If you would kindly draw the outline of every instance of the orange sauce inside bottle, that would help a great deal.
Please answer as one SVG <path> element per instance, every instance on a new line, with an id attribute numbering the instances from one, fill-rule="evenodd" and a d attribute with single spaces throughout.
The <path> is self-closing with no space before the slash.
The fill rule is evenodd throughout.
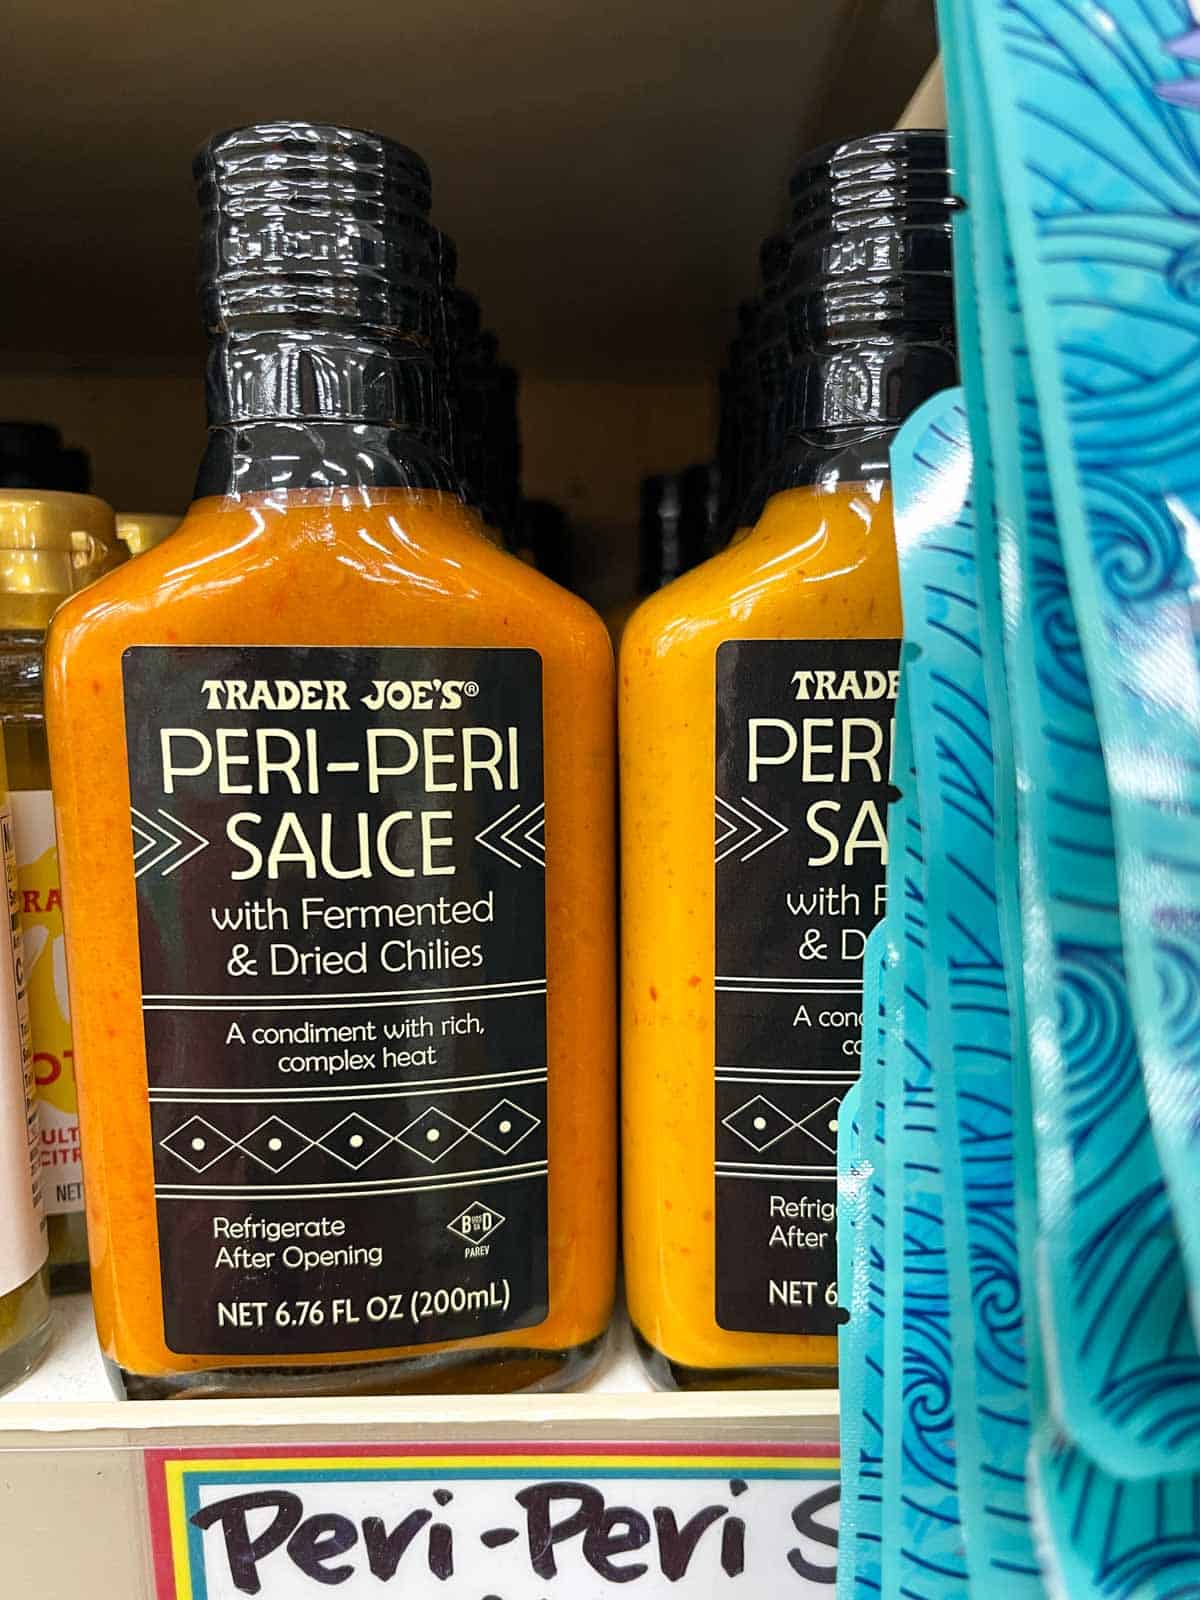
<path id="1" fill-rule="evenodd" d="M 232 1367 L 341 1366 L 449 1351 L 484 1351 L 479 1362 L 418 1380 L 423 1388 L 516 1388 L 552 1379 L 557 1355 L 596 1341 L 610 1321 L 615 1276 L 615 1172 L 612 666 L 607 630 L 585 604 L 488 543 L 474 517 L 452 496 L 432 491 L 372 490 L 290 492 L 198 501 L 172 537 L 61 609 L 51 631 L 47 668 L 48 706 L 66 919 L 96 1316 L 103 1351 L 126 1372 L 151 1376 Z M 545 762 L 549 1081 L 549 1315 L 538 1327 L 449 1344 L 302 1355 L 238 1356 L 178 1355 L 165 1342 L 141 995 L 122 688 L 122 653 L 132 645 L 504 646 L 534 648 L 542 655 Z M 521 1360 L 500 1371 L 505 1349 L 521 1352 Z"/>
<path id="2" fill-rule="evenodd" d="M 715 1179 L 714 810 L 716 652 L 725 640 L 896 638 L 901 632 L 900 596 L 889 487 L 873 482 L 786 490 L 770 498 L 756 526 L 727 549 L 645 601 L 625 627 L 619 662 L 622 877 L 622 1037 L 625 1278 L 631 1315 L 637 1331 L 669 1364 L 731 1384 L 835 1384 L 838 1341 L 833 1336 L 728 1331 L 716 1321 Z"/>

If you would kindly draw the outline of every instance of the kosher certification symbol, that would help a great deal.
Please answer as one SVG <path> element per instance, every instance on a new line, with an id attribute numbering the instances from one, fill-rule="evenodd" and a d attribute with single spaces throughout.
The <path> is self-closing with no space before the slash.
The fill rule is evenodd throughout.
<path id="1" fill-rule="evenodd" d="M 475 1201 L 447 1225 L 448 1230 L 456 1234 L 470 1244 L 483 1242 L 506 1221 L 504 1216 L 481 1202 Z"/>

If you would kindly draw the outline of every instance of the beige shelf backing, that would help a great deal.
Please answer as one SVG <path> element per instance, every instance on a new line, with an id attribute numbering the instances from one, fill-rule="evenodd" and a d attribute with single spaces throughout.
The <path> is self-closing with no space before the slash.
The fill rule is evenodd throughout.
<path id="1" fill-rule="evenodd" d="M 947 122 L 944 75 L 940 55 L 931 65 L 902 114 L 897 124 L 897 128 L 946 128 Z"/>

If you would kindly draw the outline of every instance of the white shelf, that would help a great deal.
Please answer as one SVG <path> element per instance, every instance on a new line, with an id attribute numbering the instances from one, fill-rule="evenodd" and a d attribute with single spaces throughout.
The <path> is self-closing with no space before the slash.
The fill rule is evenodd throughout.
<path id="1" fill-rule="evenodd" d="M 305 1454 L 332 1447 L 458 1450 L 472 1445 L 549 1450 L 578 1444 L 581 1455 L 629 1445 L 708 1446 L 714 1454 L 809 1443 L 826 1459 L 837 1452 L 837 1392 L 739 1392 L 680 1395 L 652 1392 L 636 1354 L 627 1322 L 619 1324 L 604 1364 L 585 1391 L 560 1395 L 381 1397 L 351 1399 L 122 1402 L 113 1398 L 98 1354 L 87 1296 L 57 1301 L 56 1339 L 42 1365 L 0 1399 L 0 1549 L 5 1569 L 4 1595 L 20 1600 L 161 1600 L 152 1582 L 153 1560 L 145 1451 L 158 1449 L 231 1453 L 301 1446 Z M 291 1597 L 295 1590 L 272 1588 L 263 1600 Z M 798 1600 L 826 1590 L 797 1589 Z"/>
<path id="2" fill-rule="evenodd" d="M 6 1408 L 10 1403 L 26 1407 L 74 1405 L 109 1402 L 114 1398 L 102 1364 L 95 1335 L 90 1296 L 84 1294 L 59 1297 L 54 1302 L 54 1329 L 52 1343 L 39 1365 L 23 1380 L 0 1396 L 0 1431 L 8 1425 Z"/>
<path id="3" fill-rule="evenodd" d="M 118 1429 L 131 1435 L 162 1430 L 193 1436 L 232 1429 L 285 1433 L 300 1428 L 370 1425 L 402 1435 L 436 1428 L 464 1436 L 473 1429 L 502 1427 L 505 1432 L 547 1427 L 577 1434 L 582 1427 L 603 1438 L 689 1434 L 743 1432 L 747 1438 L 785 1437 L 802 1422 L 819 1439 L 836 1438 L 837 1391 L 739 1391 L 682 1395 L 655 1392 L 636 1353 L 627 1320 L 622 1316 L 615 1325 L 603 1364 L 585 1387 L 573 1393 L 553 1395 L 385 1397 L 335 1399 L 124 1402 L 114 1398 L 96 1346 L 89 1297 L 80 1294 L 55 1301 L 56 1335 L 45 1359 L 27 1378 L 0 1397 L 0 1449 L 31 1445 L 36 1436 Z"/>

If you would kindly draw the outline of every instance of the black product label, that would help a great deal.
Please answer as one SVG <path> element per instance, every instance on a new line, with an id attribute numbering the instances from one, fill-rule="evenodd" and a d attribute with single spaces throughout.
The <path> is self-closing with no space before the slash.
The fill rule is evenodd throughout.
<path id="1" fill-rule="evenodd" d="M 401 1347 L 534 1326 L 548 1314 L 545 877 L 541 659 L 524 649 L 135 647 L 124 654 L 125 709 L 158 1229 L 167 1345 L 178 1354 L 282 1355 Z"/>
<path id="2" fill-rule="evenodd" d="M 885 907 L 886 825 L 899 640 L 728 641 L 718 649 L 716 667 L 716 996 L 716 1321 L 729 1330 L 789 1334 L 833 1334 L 840 1323 L 836 1269 L 836 1125 L 842 1097 L 859 1075 L 863 948 Z"/>

